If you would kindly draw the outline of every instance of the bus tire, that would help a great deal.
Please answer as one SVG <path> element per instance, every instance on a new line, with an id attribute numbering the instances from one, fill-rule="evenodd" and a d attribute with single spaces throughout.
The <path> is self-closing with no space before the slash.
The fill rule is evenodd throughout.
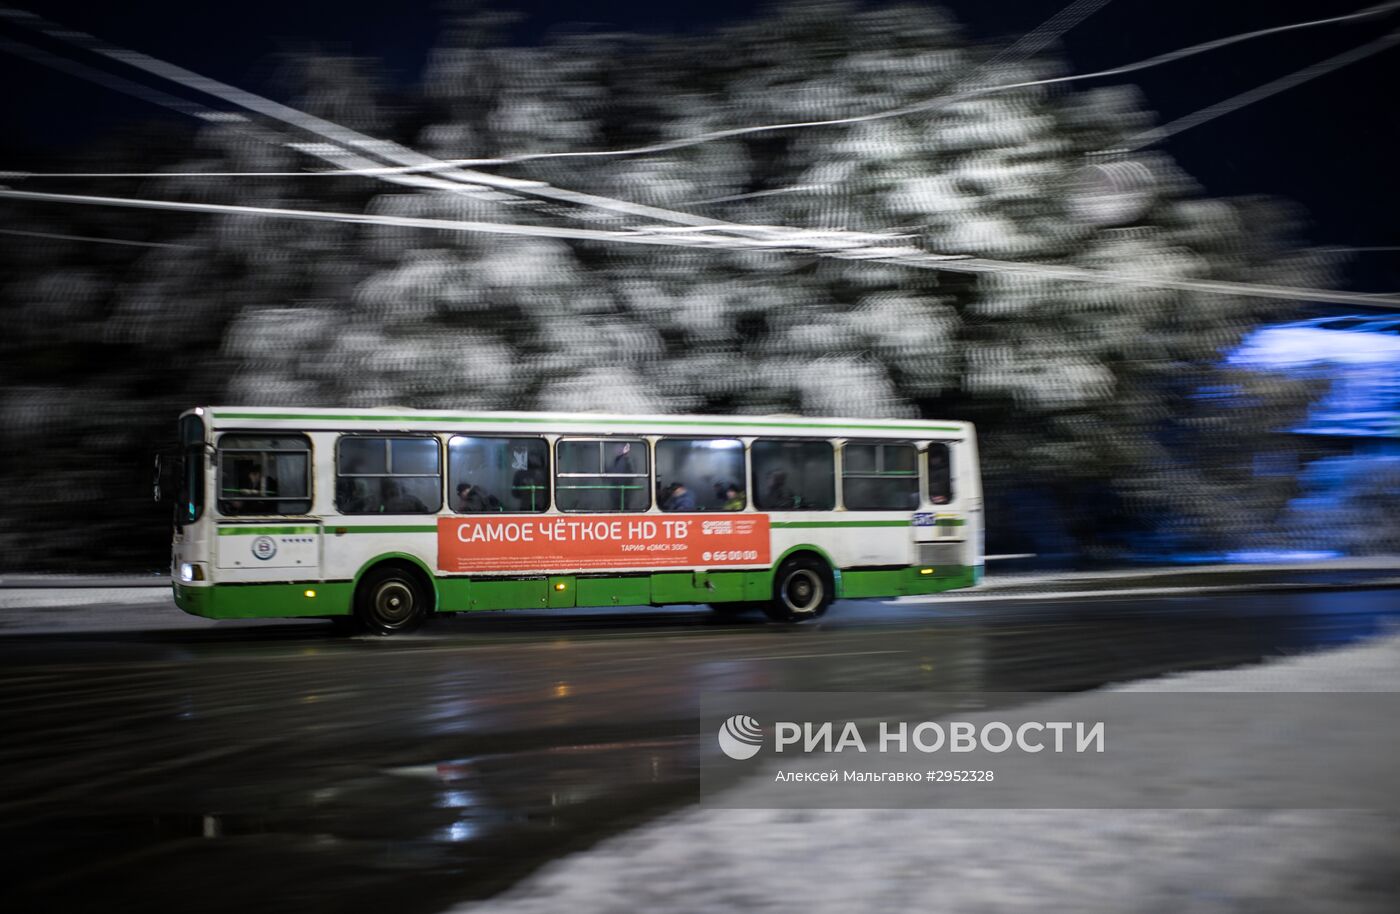
<path id="1" fill-rule="evenodd" d="M 419 575 L 400 565 L 381 565 L 365 575 L 356 591 L 355 604 L 355 617 L 361 630 L 369 634 L 390 635 L 412 631 L 422 624 L 430 610 L 428 591 Z"/>
<path id="2" fill-rule="evenodd" d="M 810 554 L 800 554 L 791 557 L 782 563 L 774 574 L 773 599 L 764 606 L 764 611 L 772 621 L 787 623 L 795 623 L 817 618 L 824 614 L 834 599 L 834 585 L 830 571 L 823 561 Z"/>

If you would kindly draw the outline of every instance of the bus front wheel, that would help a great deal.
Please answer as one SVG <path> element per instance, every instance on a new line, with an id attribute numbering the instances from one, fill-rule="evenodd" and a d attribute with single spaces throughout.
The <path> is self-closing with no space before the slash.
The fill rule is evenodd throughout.
<path id="1" fill-rule="evenodd" d="M 429 608 L 428 597 L 421 581 L 411 572 L 395 566 L 387 566 L 370 571 L 361 582 L 356 594 L 355 617 L 361 629 L 368 633 L 386 635 L 409 632 L 423 623 Z"/>
<path id="2" fill-rule="evenodd" d="M 763 607 L 770 620 L 787 623 L 800 622 L 818 618 L 826 612 L 834 597 L 834 588 L 829 570 L 822 561 L 813 556 L 797 555 L 782 563 L 775 574 L 773 599 Z"/>

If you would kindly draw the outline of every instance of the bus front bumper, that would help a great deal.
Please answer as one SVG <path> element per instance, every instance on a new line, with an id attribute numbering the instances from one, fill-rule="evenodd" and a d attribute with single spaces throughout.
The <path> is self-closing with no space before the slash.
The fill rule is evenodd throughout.
<path id="1" fill-rule="evenodd" d="M 197 586 L 172 581 L 175 604 L 182 610 L 192 615 L 213 619 L 314 617 L 347 615 L 351 612 L 352 582 L 217 584 Z"/>

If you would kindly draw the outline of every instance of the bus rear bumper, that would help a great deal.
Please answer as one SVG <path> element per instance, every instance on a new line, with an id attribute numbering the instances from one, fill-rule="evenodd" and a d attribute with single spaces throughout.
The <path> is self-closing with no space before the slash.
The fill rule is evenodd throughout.
<path id="1" fill-rule="evenodd" d="M 890 598 L 900 596 L 929 594 L 970 587 L 975 583 L 975 566 L 942 566 L 935 568 L 912 566 L 906 568 L 873 570 L 845 570 L 841 572 L 840 599 Z"/>

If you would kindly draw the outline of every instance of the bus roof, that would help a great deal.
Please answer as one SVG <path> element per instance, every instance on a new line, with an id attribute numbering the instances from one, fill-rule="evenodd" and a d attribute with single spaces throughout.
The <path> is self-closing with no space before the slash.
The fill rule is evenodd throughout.
<path id="1" fill-rule="evenodd" d="M 770 434 L 848 437 L 955 438 L 972 433 L 971 423 L 939 420 L 807 417 L 792 415 L 624 415 L 583 412 L 521 412 L 478 410 L 422 410 L 403 407 L 347 408 L 214 406 L 196 408 L 185 413 L 205 415 L 214 430 L 245 429 L 453 432 L 458 431 L 491 432 L 529 431 L 568 434 L 654 434 L 658 433 L 737 436 Z"/>

